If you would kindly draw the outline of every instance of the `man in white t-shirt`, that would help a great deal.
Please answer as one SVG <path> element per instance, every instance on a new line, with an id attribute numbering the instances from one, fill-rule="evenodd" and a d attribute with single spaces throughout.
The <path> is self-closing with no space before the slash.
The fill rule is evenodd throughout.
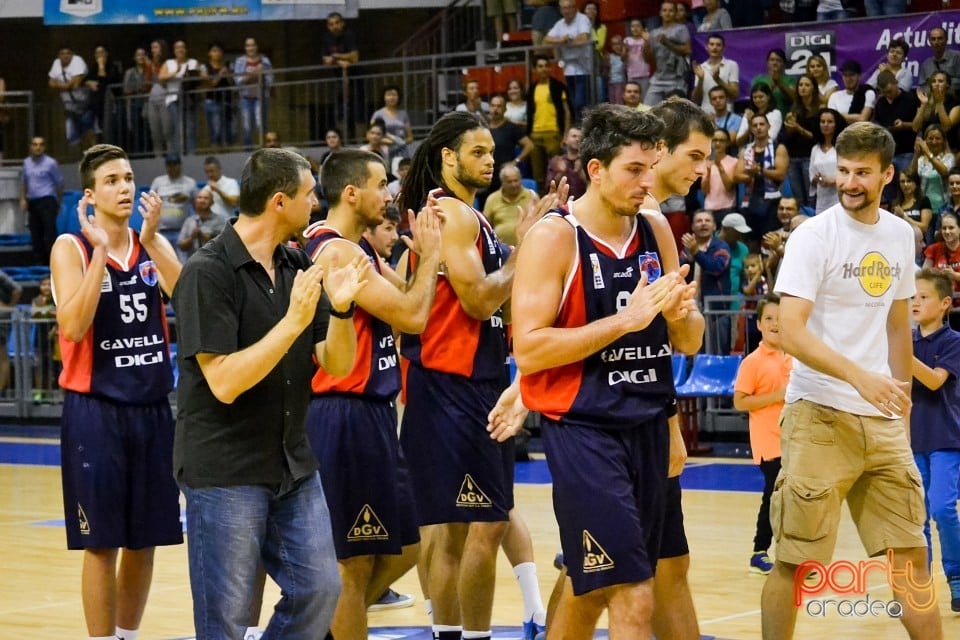
<path id="1" fill-rule="evenodd" d="M 165 158 L 166 173 L 155 178 L 151 185 L 151 190 L 157 193 L 162 201 L 158 232 L 165 236 L 175 247 L 178 241 L 179 234 L 184 222 L 190 213 L 190 203 L 197 189 L 197 182 L 191 177 L 187 176 L 182 173 L 181 159 L 178 153 L 170 153 Z"/>
<path id="2" fill-rule="evenodd" d="M 84 83 L 89 69 L 80 56 L 74 55 L 70 47 L 64 47 L 59 50 L 57 59 L 55 59 L 48 74 L 48 87 L 60 91 L 60 98 L 64 108 L 66 141 L 71 145 L 78 143 L 83 135 L 94 130 L 95 116 L 91 106 L 91 91 Z"/>
<path id="3" fill-rule="evenodd" d="M 832 573 L 829 568 L 836 542 L 842 502 L 846 500 L 864 546 L 869 556 L 889 555 L 873 561 L 894 575 L 893 594 L 902 609 L 901 620 L 912 638 L 942 638 L 936 595 L 928 568 L 921 480 L 907 439 L 910 404 L 912 340 L 909 304 L 915 291 L 913 235 L 909 224 L 879 207 L 882 188 L 894 178 L 892 135 L 878 124 L 862 122 L 847 127 L 837 140 L 837 185 L 840 202 L 797 228 L 790 237 L 774 289 L 781 295 L 781 333 L 784 350 L 795 358 L 782 416 L 783 466 L 775 488 L 771 508 L 777 559 L 761 595 L 764 639 L 792 638 L 798 608 L 818 595 Z M 819 575 L 805 582 L 815 568 Z"/>
<path id="4" fill-rule="evenodd" d="M 841 65 L 840 69 L 843 80 L 844 89 L 833 92 L 828 99 L 828 108 L 834 109 L 843 115 L 848 124 L 855 122 L 871 120 L 876 101 L 876 92 L 868 86 L 860 84 L 862 69 L 860 63 L 855 60 L 848 60 Z"/>
<path id="5" fill-rule="evenodd" d="M 599 74 L 600 70 L 593 68 L 592 24 L 586 15 L 578 11 L 576 0 L 560 0 L 559 7 L 562 17 L 549 31 L 544 40 L 544 44 L 557 46 L 558 55 L 563 64 L 564 78 L 569 93 L 574 123 L 580 121 L 582 111 L 589 101 L 589 85 L 594 74 Z"/>
<path id="6" fill-rule="evenodd" d="M 694 63 L 694 70 L 696 81 L 691 98 L 695 103 L 699 103 L 704 112 L 708 114 L 714 114 L 714 109 L 711 103 L 710 92 L 716 87 L 721 88 L 729 100 L 734 101 L 739 98 L 739 66 L 737 62 L 724 57 L 725 41 L 723 34 L 715 33 L 708 37 L 706 47 L 709 58 L 701 64 Z"/>
<path id="7" fill-rule="evenodd" d="M 204 159 L 203 169 L 207 179 L 207 184 L 213 195 L 213 202 L 211 209 L 214 213 L 228 220 L 236 216 L 235 212 L 239 202 L 240 187 L 237 180 L 223 175 L 220 162 L 216 156 L 209 156 Z"/>

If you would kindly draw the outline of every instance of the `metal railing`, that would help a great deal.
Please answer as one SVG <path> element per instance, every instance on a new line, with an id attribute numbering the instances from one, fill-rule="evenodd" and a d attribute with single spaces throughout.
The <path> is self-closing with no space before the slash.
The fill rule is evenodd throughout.
<path id="1" fill-rule="evenodd" d="M 8 91 L 0 95 L 3 101 L 0 105 L 0 137 L 3 143 L 1 148 L 3 163 L 9 165 L 22 163 L 29 151 L 30 140 L 34 137 L 36 130 L 36 108 L 33 91 Z"/>

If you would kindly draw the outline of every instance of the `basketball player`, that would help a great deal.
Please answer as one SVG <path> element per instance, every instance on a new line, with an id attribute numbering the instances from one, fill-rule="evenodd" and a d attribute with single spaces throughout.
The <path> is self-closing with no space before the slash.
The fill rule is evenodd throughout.
<path id="1" fill-rule="evenodd" d="M 155 546 L 182 543 L 177 486 L 171 473 L 174 424 L 167 397 L 173 386 L 164 304 L 161 292 L 170 295 L 180 275 L 180 265 L 171 244 L 157 232 L 161 199 L 153 192 L 141 195 L 138 206 L 133 172 L 124 150 L 111 145 L 96 145 L 85 152 L 79 166 L 83 195 L 77 210 L 82 234 L 59 236 L 52 250 L 51 269 L 63 363 L 60 385 L 66 391 L 62 416 L 61 448 L 65 518 L 69 549 L 83 549 L 82 600 L 89 637 L 136 639 L 151 582 Z M 140 234 L 130 228 L 129 219 L 136 205 L 145 220 Z M 94 207 L 94 216 L 87 217 L 88 204 Z"/>
<path id="2" fill-rule="evenodd" d="M 493 175 L 493 140 L 489 130 L 474 116 L 460 111 L 443 115 L 417 150 L 401 190 L 400 209 L 417 210 L 431 193 L 445 217 L 442 233 L 441 259 L 443 266 L 427 325 L 421 336 L 403 334 L 401 345 L 405 371 L 404 388 L 407 402 L 401 430 L 401 444 L 409 458 L 421 526 L 440 525 L 430 534 L 433 550 L 427 558 L 427 586 L 432 602 L 434 637 L 444 640 L 489 638 L 495 580 L 496 555 L 512 506 L 512 441 L 500 443 L 486 432 L 487 416 L 506 385 L 506 341 L 501 308 L 509 298 L 517 252 L 504 262 L 493 228 L 472 205 L 478 190 L 489 186 Z M 538 213 L 525 211 L 518 218 L 517 234 L 520 242 Z M 558 201 L 555 193 L 544 198 L 551 207 Z"/>
<path id="3" fill-rule="evenodd" d="M 637 214 L 653 184 L 653 172 L 664 124 L 658 117 L 618 105 L 599 105 L 586 115 L 581 152 L 588 175 L 587 193 L 533 227 L 520 253 L 513 295 L 515 356 L 523 376 L 520 383 L 524 405 L 543 414 L 543 437 L 554 485 L 554 505 L 572 588 L 565 589 L 551 624 L 551 638 L 591 638 L 600 613 L 607 608 L 611 635 L 642 638 L 651 636 L 654 575 L 663 523 L 670 440 L 666 411 L 673 399 L 670 344 L 686 347 L 699 346 L 703 320 L 693 316 L 695 286 L 682 283 L 686 270 L 662 274 L 658 236 L 648 221 Z"/>
<path id="4" fill-rule="evenodd" d="M 359 354 L 349 374 L 338 378 L 319 369 L 311 382 L 314 395 L 307 416 L 307 433 L 320 465 L 321 478 L 330 512 L 342 586 L 331 631 L 338 640 L 365 640 L 367 636 L 367 607 L 416 563 L 419 539 L 412 490 L 397 438 L 397 413 L 393 403 L 401 384 L 393 329 L 413 334 L 423 331 L 435 293 L 440 251 L 440 218 L 429 203 L 416 218 L 414 233 L 419 260 L 409 286 L 403 292 L 382 276 L 382 261 L 363 233 L 384 223 L 384 213 L 392 198 L 387 188 L 386 168 L 380 156 L 367 151 L 345 150 L 329 156 L 321 171 L 322 186 L 330 208 L 326 221 L 311 226 L 304 234 L 308 239 L 307 250 L 312 260 L 327 269 L 333 264 L 345 264 L 362 255 L 375 267 L 365 287 L 357 294 L 354 321 Z"/>

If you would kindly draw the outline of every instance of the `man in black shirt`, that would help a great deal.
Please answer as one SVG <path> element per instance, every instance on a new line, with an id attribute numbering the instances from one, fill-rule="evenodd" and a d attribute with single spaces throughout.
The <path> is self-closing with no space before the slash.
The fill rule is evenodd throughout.
<path id="1" fill-rule="evenodd" d="M 895 147 L 893 163 L 898 173 L 908 169 L 912 160 L 916 135 L 913 129 L 913 120 L 919 108 L 919 102 L 914 92 L 905 92 L 899 86 L 895 76 L 890 70 L 880 71 L 877 77 L 877 91 L 879 95 L 875 104 L 874 121 L 889 130 L 895 142 Z M 894 180 L 883 189 L 883 202 L 892 202 L 895 194 L 898 180 Z"/>
<path id="2" fill-rule="evenodd" d="M 259 563 L 280 586 L 283 594 L 265 634 L 273 638 L 315 640 L 327 635 L 340 587 L 327 507 L 304 426 L 314 368 L 312 356 L 330 373 L 344 376 L 352 366 L 357 344 L 352 322 L 353 296 L 364 285 L 369 262 L 355 261 L 324 273 L 304 253 L 285 244 L 306 227 L 316 196 L 308 162 L 297 154 L 283 149 L 260 149 L 249 158 L 242 171 L 238 221 L 200 249 L 182 273 L 172 300 L 177 316 L 180 379 L 173 471 L 187 499 L 188 556 L 197 636 L 241 640 Z M 321 286 L 327 295 L 319 313 Z"/>
<path id="3" fill-rule="evenodd" d="M 340 79 L 347 75 L 349 67 L 359 61 L 359 54 L 357 40 L 352 30 L 346 28 L 346 24 L 341 14 L 334 12 L 327 17 L 326 24 L 327 29 L 320 37 L 320 51 L 322 58 L 322 63 L 331 69 L 329 77 Z M 325 122 L 332 124 L 335 119 L 343 123 L 342 129 L 350 136 L 353 131 L 353 122 L 365 122 L 365 115 L 361 113 L 363 102 L 363 88 L 361 82 L 350 82 L 345 113 L 343 108 L 344 98 L 342 82 L 335 82 L 325 101 L 328 105 Z"/>
<path id="4" fill-rule="evenodd" d="M 497 190 L 501 187 L 499 172 L 503 165 L 509 162 L 516 164 L 523 162 L 534 150 L 533 143 L 522 128 L 505 118 L 506 98 L 500 94 L 492 96 L 489 103 L 490 111 L 487 120 L 487 124 L 495 143 L 494 154 L 494 176 L 490 186 L 481 197 L 484 203 L 487 195 Z"/>

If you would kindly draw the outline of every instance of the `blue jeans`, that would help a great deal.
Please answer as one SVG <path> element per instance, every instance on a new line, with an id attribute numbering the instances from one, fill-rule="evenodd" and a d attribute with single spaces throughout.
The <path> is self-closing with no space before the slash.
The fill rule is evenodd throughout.
<path id="1" fill-rule="evenodd" d="M 851 14 L 846 10 L 840 9 L 842 10 L 834 10 L 823 12 L 817 12 L 817 22 L 847 20 Z"/>
<path id="2" fill-rule="evenodd" d="M 330 517 L 319 476 L 316 471 L 291 491 L 281 496 L 264 486 L 209 487 L 197 489 L 181 486 L 187 501 L 188 558 L 197 640 L 241 640 L 247 623 L 256 573 L 261 558 L 267 573 L 280 585 L 282 594 L 263 636 L 267 640 L 320 640 L 328 633 L 340 590 L 340 581 L 330 525 Z"/>
<path id="3" fill-rule="evenodd" d="M 906 0 L 864 0 L 864 5 L 866 12 L 866 16 L 871 17 L 885 15 L 898 15 L 906 13 Z"/>
<path id="4" fill-rule="evenodd" d="M 930 524 L 931 516 L 937 526 L 940 542 L 943 570 L 947 578 L 960 578 L 960 519 L 957 508 L 958 494 L 958 479 L 960 479 L 960 450 L 940 450 L 928 453 L 915 453 L 914 457 L 922 478 L 925 492 L 925 502 L 927 517 L 924 531 L 928 546 L 928 557 L 932 559 L 932 550 Z"/>
<path id="5" fill-rule="evenodd" d="M 807 205 L 810 199 L 809 194 L 810 190 L 809 169 L 809 156 L 798 158 L 790 158 L 787 177 L 792 195 L 797 201 L 799 206 Z"/>
<path id="6" fill-rule="evenodd" d="M 206 115 L 209 138 L 211 144 L 218 146 L 225 144 L 232 145 L 235 138 L 233 128 L 232 115 L 230 112 L 230 107 L 222 101 L 208 98 L 204 100 L 204 110 Z"/>
<path id="7" fill-rule="evenodd" d="M 167 141 L 168 151 L 178 153 L 184 151 L 189 154 L 196 150 L 196 109 L 186 107 L 181 110 L 180 105 L 182 101 L 178 100 L 166 105 L 167 114 L 170 124 L 170 135 Z M 181 125 L 185 136 L 185 150 L 181 146 Z"/>
<path id="8" fill-rule="evenodd" d="M 268 100 L 265 95 L 262 101 L 256 97 L 241 97 L 241 103 L 240 103 L 243 132 L 243 142 L 245 146 L 251 147 L 253 138 L 253 131 L 256 129 L 258 133 L 262 133 L 266 131 L 268 108 Z"/>
<path id="9" fill-rule="evenodd" d="M 564 78 L 566 83 L 572 111 L 571 117 L 573 123 L 579 123 L 581 114 L 584 107 L 588 104 L 591 80 L 592 76 L 588 75 L 569 75 Z"/>

